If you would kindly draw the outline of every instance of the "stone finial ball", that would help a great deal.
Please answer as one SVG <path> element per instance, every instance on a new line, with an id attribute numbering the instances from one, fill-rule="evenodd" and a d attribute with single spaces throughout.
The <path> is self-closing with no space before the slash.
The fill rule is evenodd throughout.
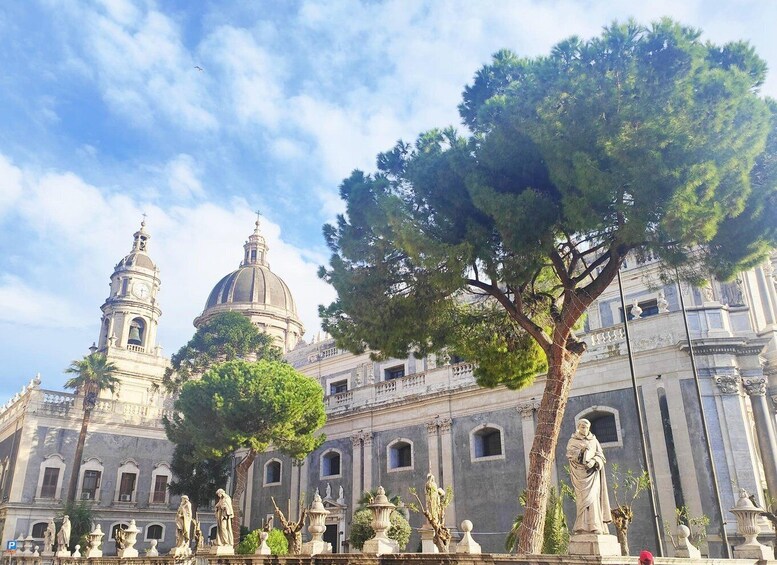
<path id="1" fill-rule="evenodd" d="M 464 520 L 461 524 L 461 530 L 465 532 L 469 532 L 473 530 L 473 525 L 471 521 L 469 520 Z"/>
<path id="2" fill-rule="evenodd" d="M 690 535 L 690 530 L 686 525 L 682 524 L 678 526 L 678 535 L 681 539 L 685 539 L 689 537 Z"/>

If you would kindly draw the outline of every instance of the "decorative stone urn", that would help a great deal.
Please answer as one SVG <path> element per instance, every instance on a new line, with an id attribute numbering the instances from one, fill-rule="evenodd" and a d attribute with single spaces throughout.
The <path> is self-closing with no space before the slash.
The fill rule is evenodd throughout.
<path id="1" fill-rule="evenodd" d="M 331 544 L 323 540 L 323 534 L 326 529 L 325 522 L 326 516 L 331 513 L 324 508 L 320 494 L 317 491 L 314 497 L 313 502 L 308 512 L 309 520 L 308 531 L 312 537 L 311 541 L 304 543 L 302 549 L 302 554 L 307 555 L 313 555 L 325 553 L 332 553 L 332 549 Z"/>
<path id="2" fill-rule="evenodd" d="M 739 499 L 734 508 L 729 511 L 736 516 L 737 522 L 737 532 L 745 538 L 744 544 L 734 547 L 734 559 L 743 559 L 774 560 L 774 552 L 772 548 L 762 545 L 757 541 L 757 537 L 761 530 L 760 526 L 758 523 L 762 510 L 756 507 L 749 498 L 748 494 L 745 489 L 740 489 Z"/>
<path id="3" fill-rule="evenodd" d="M 395 507 L 387 498 L 383 487 L 379 486 L 377 490 L 377 494 L 372 503 L 367 506 L 373 512 L 373 520 L 370 525 L 375 532 L 373 537 L 365 542 L 361 553 L 368 554 L 379 554 L 395 553 L 399 552 L 398 542 L 388 537 L 387 532 L 390 527 L 390 516 Z"/>
<path id="4" fill-rule="evenodd" d="M 87 535 L 88 541 L 88 548 L 86 552 L 86 557 L 91 558 L 102 557 L 103 553 L 100 548 L 104 535 L 99 522 L 93 531 Z"/>
<path id="5" fill-rule="evenodd" d="M 137 541 L 137 534 L 141 531 L 137 528 L 134 518 L 130 522 L 129 527 L 124 531 L 125 539 L 125 547 L 117 553 L 119 558 L 139 557 L 139 552 L 134 546 Z"/>
<path id="6" fill-rule="evenodd" d="M 34 540 L 29 533 L 28 536 L 24 539 L 23 544 L 23 549 L 22 553 L 26 555 L 32 555 L 33 551 Z"/>

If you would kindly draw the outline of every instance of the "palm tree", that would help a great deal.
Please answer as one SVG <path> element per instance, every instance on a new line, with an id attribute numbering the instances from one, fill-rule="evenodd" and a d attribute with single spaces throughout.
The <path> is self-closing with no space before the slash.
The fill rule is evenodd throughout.
<path id="1" fill-rule="evenodd" d="M 115 375 L 118 370 L 116 365 L 107 360 L 106 354 L 94 352 L 86 356 L 81 360 L 73 361 L 64 373 L 75 375 L 66 381 L 65 388 L 72 389 L 84 395 L 83 404 L 84 413 L 80 432 L 76 448 L 74 463 L 70 480 L 67 500 L 72 503 L 75 498 L 86 436 L 92 410 L 95 406 L 99 393 L 103 390 L 115 391 L 115 387 L 119 382 Z"/>

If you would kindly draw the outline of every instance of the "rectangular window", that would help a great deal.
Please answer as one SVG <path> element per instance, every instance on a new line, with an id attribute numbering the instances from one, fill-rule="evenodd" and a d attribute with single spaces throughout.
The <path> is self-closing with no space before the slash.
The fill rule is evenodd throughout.
<path id="1" fill-rule="evenodd" d="M 405 368 L 403 364 L 399 366 L 393 367 L 385 369 L 385 379 L 386 381 L 404 377 L 405 375 Z"/>
<path id="2" fill-rule="evenodd" d="M 347 380 L 343 380 L 331 383 L 330 384 L 330 395 L 342 393 L 348 391 L 348 384 Z"/>
<path id="3" fill-rule="evenodd" d="M 41 491 L 41 498 L 56 498 L 56 490 L 59 474 L 59 469 L 47 467 L 44 471 L 43 481 Z"/>
<path id="4" fill-rule="evenodd" d="M 155 479 L 154 488 L 152 496 L 152 503 L 165 503 L 166 499 L 168 477 L 165 475 L 158 475 Z"/>
<path id="5" fill-rule="evenodd" d="M 124 502 L 131 502 L 133 493 L 135 488 L 135 484 L 137 475 L 134 473 L 122 473 L 121 477 L 119 493 L 119 501 Z"/>
<path id="6" fill-rule="evenodd" d="M 84 473 L 82 488 L 82 499 L 90 500 L 94 500 L 96 497 L 97 490 L 100 486 L 100 482 L 101 472 L 94 470 L 86 470 Z"/>

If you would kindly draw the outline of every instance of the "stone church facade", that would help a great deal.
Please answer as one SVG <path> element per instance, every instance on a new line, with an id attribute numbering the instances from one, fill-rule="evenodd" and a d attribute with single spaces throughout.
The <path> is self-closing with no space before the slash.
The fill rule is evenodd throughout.
<path id="1" fill-rule="evenodd" d="M 521 510 L 517 497 L 524 487 L 543 379 L 520 391 L 480 388 L 473 378 L 473 367 L 464 360 L 396 359 L 378 362 L 339 350 L 330 338 L 301 341 L 303 330 L 289 286 L 268 267 L 267 246 L 257 227 L 245 243 L 241 266 L 216 284 L 195 324 L 199 325 L 220 311 L 239 311 L 276 338 L 290 364 L 322 384 L 328 417 L 325 443 L 300 464 L 270 450 L 256 459 L 242 506 L 248 527 L 257 528 L 273 511 L 271 500 L 309 503 L 318 489 L 329 512 L 325 537 L 337 551 L 347 551 L 349 523 L 362 492 L 381 486 L 409 501 L 409 487 L 420 489 L 430 469 L 439 483 L 455 490 L 447 521 L 454 528 L 466 518 L 476 525 L 473 534 L 485 551 L 503 552 L 505 535 Z M 160 550 L 173 546 L 176 499 L 167 493 L 172 447 L 165 437 L 160 418 L 172 408 L 172 400 L 154 391 L 168 363 L 157 346 L 159 272 L 148 254 L 149 235 L 143 226 L 134 235 L 132 252 L 115 266 L 96 347 L 120 368 L 121 386 L 116 395 L 101 398 L 94 412 L 84 454 L 77 497 L 97 501 L 104 532 L 133 517 L 141 530 L 140 542 L 158 538 Z M 682 287 L 693 353 L 726 529 L 731 540 L 736 536 L 735 522 L 728 512 L 742 487 L 764 504 L 765 492 L 777 493 L 777 446 L 775 442 L 775 399 L 777 395 L 777 300 L 773 257 L 732 284 L 713 281 L 705 288 Z M 642 424 L 660 520 L 674 529 L 675 507 L 686 506 L 691 514 L 710 516 L 709 539 L 713 555 L 720 542 L 720 513 L 711 478 L 709 453 L 702 438 L 702 418 L 677 284 L 658 283 L 656 262 L 628 260 L 622 271 L 637 394 L 643 407 Z M 0 528 L 4 541 L 23 535 L 37 540 L 64 497 L 83 411 L 76 395 L 42 389 L 37 377 L 0 410 Z M 613 284 L 590 308 L 580 335 L 589 347 L 576 375 L 556 455 L 556 479 L 567 480 L 563 450 L 578 418 L 588 417 L 610 463 L 637 472 L 643 467 L 640 433 L 618 286 Z M 655 548 L 656 533 L 647 495 L 636 501 L 631 546 Z M 214 521 L 207 511 L 201 517 L 206 533 Z M 418 514 L 409 514 L 414 529 L 423 525 Z M 414 533 L 407 550 L 416 551 L 419 541 Z"/>

